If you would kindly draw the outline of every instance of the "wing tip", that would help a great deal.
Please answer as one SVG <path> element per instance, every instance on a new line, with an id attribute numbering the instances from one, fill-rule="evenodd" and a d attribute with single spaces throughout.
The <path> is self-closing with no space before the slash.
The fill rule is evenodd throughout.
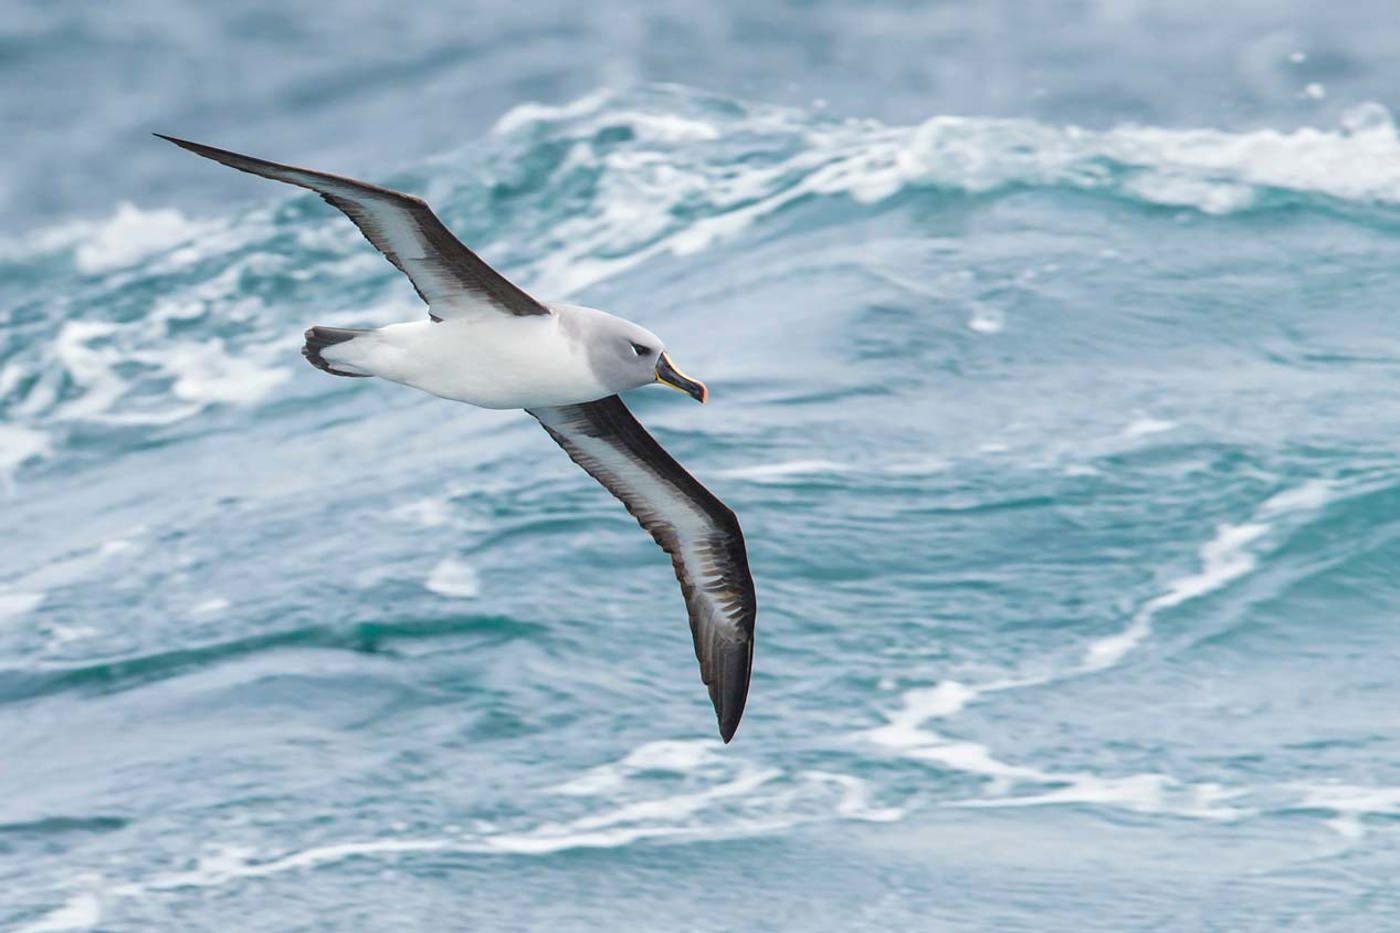
<path id="1" fill-rule="evenodd" d="M 226 161 L 218 157 L 236 156 L 238 155 L 214 147 L 158 132 L 153 132 L 152 135 L 169 142 L 189 152 L 219 161 Z"/>
<path id="2" fill-rule="evenodd" d="M 752 666 L 752 639 L 742 653 L 736 652 L 725 659 L 730 663 L 721 671 L 717 683 L 711 684 L 712 690 L 711 698 L 715 709 L 720 736 L 724 744 L 729 744 L 740 725 L 746 706 L 750 683 Z"/>
<path id="3" fill-rule="evenodd" d="M 719 734 L 724 744 L 729 744 L 736 733 L 742 719 L 746 704 L 747 694 L 747 683 L 745 689 L 736 696 L 731 698 L 727 697 L 716 705 L 716 712 Z"/>

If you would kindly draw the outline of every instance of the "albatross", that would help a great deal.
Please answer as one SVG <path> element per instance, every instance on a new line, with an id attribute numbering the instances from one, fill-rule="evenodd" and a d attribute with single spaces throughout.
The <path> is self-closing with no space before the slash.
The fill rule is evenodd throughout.
<path id="1" fill-rule="evenodd" d="M 492 409 L 525 409 L 572 460 L 617 498 L 670 557 L 685 600 L 702 681 L 707 686 L 724 743 L 732 739 L 745 707 L 752 664 L 756 599 L 742 532 L 734 512 L 689 473 L 641 426 L 618 393 L 654 383 L 670 386 L 704 404 L 709 390 L 674 366 L 662 340 L 644 327 L 590 307 L 539 301 L 497 272 L 452 234 L 422 198 L 349 178 L 264 160 L 165 135 L 154 134 L 189 151 L 238 170 L 309 189 L 349 217 L 369 242 L 408 278 L 428 308 L 428 319 L 371 329 L 313 326 L 305 332 L 304 358 L 320 370 L 341 377 L 381 377 L 448 399 Z"/>

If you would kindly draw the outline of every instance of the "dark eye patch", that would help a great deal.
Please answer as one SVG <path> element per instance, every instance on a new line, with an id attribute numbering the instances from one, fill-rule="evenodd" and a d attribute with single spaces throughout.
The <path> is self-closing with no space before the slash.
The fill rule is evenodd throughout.
<path id="1" fill-rule="evenodd" d="M 631 341 L 631 346 L 635 354 L 640 357 L 643 356 L 648 356 L 652 352 L 650 348 Z"/>

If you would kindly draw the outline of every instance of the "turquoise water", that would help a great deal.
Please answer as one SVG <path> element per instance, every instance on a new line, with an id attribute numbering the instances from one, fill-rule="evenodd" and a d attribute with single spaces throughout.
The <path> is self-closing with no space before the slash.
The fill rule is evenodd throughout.
<path id="1" fill-rule="evenodd" d="M 626 515 L 521 414 L 472 410 L 378 381 L 326 378 L 297 354 L 309 323 L 370 326 L 422 315 L 409 285 L 321 202 L 132 137 L 141 166 L 168 166 L 179 187 L 70 211 L 37 187 L 0 247 L 0 925 L 7 929 L 1384 929 L 1400 919 L 1400 763 L 1396 561 L 1400 559 L 1400 332 L 1395 321 L 1400 139 L 1382 103 L 1336 92 L 1375 72 L 1310 73 L 1236 120 L 1189 121 L 1185 103 L 1156 98 L 1160 121 L 1131 123 L 1113 101 L 1080 122 L 1050 114 L 899 114 L 917 99 L 783 102 L 726 74 L 682 85 L 623 80 L 542 86 L 468 132 L 372 174 L 334 137 L 299 148 L 291 107 L 263 146 L 256 127 L 209 141 L 358 174 L 426 195 L 453 229 L 535 294 L 594 304 L 646 324 L 713 393 L 705 408 L 656 389 L 628 399 L 660 439 L 742 517 L 759 594 L 758 648 L 748 714 L 732 745 L 719 744 L 669 563 Z M 845 87 L 813 59 L 769 71 Z M 164 131 L 196 133 L 152 92 Z M 1285 73 L 1306 41 L 1269 40 Z M 388 75 L 402 100 L 422 74 Z M 1070 108 L 1076 89 L 1063 82 L 1047 96 Z M 1337 74 L 1327 98 L 1301 89 Z M 637 78 L 671 77 L 633 59 Z M 7 177 L 39 174 L 32 155 Z"/>

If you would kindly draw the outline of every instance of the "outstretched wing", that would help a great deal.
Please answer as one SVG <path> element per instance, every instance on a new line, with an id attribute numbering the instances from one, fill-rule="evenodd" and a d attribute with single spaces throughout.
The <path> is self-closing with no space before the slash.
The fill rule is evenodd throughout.
<path id="1" fill-rule="evenodd" d="M 742 532 L 734 513 L 675 461 L 641 425 L 616 395 L 590 403 L 528 410 L 571 458 L 617 498 L 670 556 L 686 602 L 702 681 L 706 684 L 717 715 L 721 737 L 727 744 L 737 728 L 746 703 L 752 662 L 756 599 Z"/>
<path id="2" fill-rule="evenodd" d="M 548 309 L 491 268 L 453 235 L 421 198 L 344 177 L 272 162 L 160 134 L 154 134 L 185 149 L 239 170 L 310 189 L 350 218 L 370 242 L 410 279 L 421 298 L 429 304 L 434 318 L 464 316 L 487 310 L 519 316 L 549 314 Z"/>

